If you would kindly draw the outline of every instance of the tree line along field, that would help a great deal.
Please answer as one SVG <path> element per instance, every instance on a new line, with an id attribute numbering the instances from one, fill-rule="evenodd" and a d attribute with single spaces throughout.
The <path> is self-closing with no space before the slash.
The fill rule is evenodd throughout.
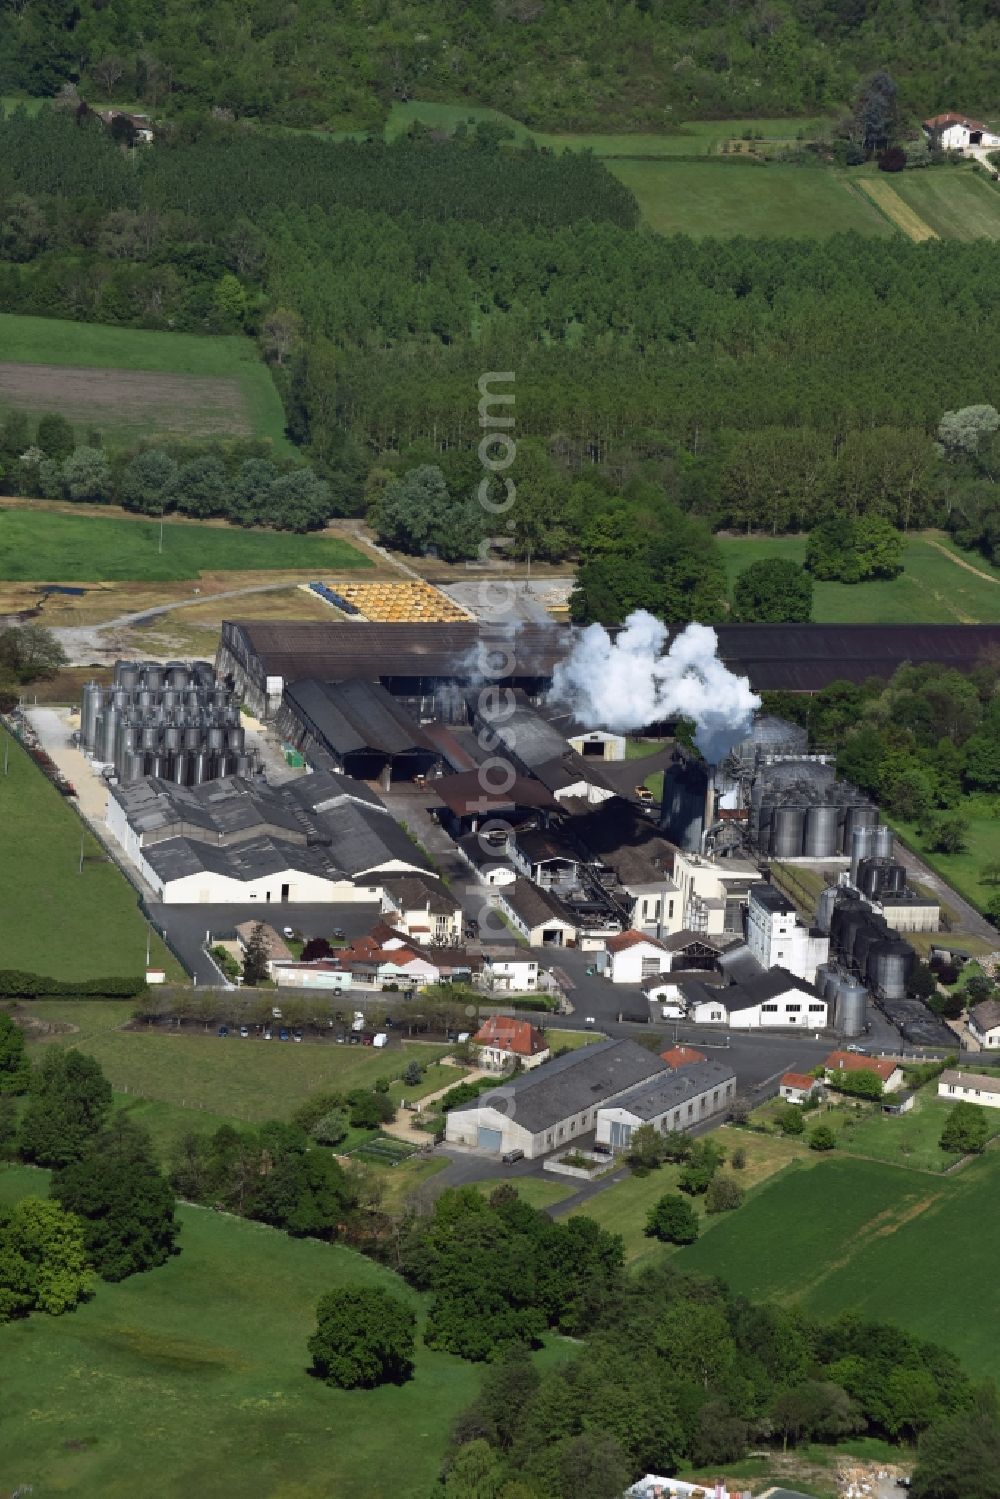
<path id="1" fill-rule="evenodd" d="M 308 569 L 324 576 L 345 570 L 371 567 L 370 559 L 339 537 L 249 530 L 170 520 L 164 524 L 161 552 L 159 522 L 84 514 L 75 515 L 42 508 L 4 507 L 0 500 L 0 580 L 66 583 L 135 581 L 164 582 L 198 578 L 202 572 Z"/>
<path id="2" fill-rule="evenodd" d="M 3 839 L 0 860 L 0 910 L 3 914 L 0 967 L 38 973 L 62 980 L 141 975 L 145 968 L 147 926 L 138 908 L 137 895 L 64 799 L 7 731 L 0 731 L 0 737 L 9 751 L 7 775 L 0 773 L 0 827 Z M 153 962 L 178 979 L 182 971 L 155 935 L 150 949 Z M 81 833 L 83 837 L 84 863 L 80 873 Z"/>
<path id="3" fill-rule="evenodd" d="M 92 1301 L 63 1317 L 37 1316 L 0 1328 L 0 1487 L 7 1493 L 26 1483 L 38 1491 L 128 1499 L 143 1492 L 174 1499 L 196 1493 L 215 1499 L 244 1495 L 295 1495 L 297 1499 L 393 1499 L 432 1492 L 452 1422 L 475 1395 L 479 1374 L 456 1357 L 427 1350 L 418 1337 L 415 1378 L 405 1386 L 353 1392 L 334 1390 L 308 1377 L 307 1341 L 315 1325 L 315 1305 L 323 1293 L 345 1285 L 381 1286 L 422 1312 L 424 1303 L 401 1279 L 346 1248 L 289 1236 L 259 1224 L 193 1207 L 179 1208 L 181 1253 L 164 1266 L 114 1285 L 101 1282 Z M 47 1173 L 9 1165 L 0 1172 L 0 1204 L 47 1192 Z"/>
<path id="4" fill-rule="evenodd" d="M 904 572 L 894 580 L 848 584 L 820 581 L 814 583 L 812 616 L 817 623 L 994 623 L 1000 621 L 1000 573 L 978 554 L 963 551 L 941 533 L 909 534 L 904 547 Z M 754 562 L 770 557 L 803 563 L 806 543 L 805 536 L 740 537 L 718 536 L 731 587 L 739 573 Z"/>
<path id="5" fill-rule="evenodd" d="M 160 436 L 199 438 L 249 436 L 269 440 L 280 457 L 293 452 L 284 434 L 285 419 L 281 401 L 268 370 L 250 339 L 236 335 L 207 335 L 138 330 L 91 323 L 7 313 L 0 315 L 0 419 L 12 408 L 35 418 L 48 412 L 60 413 L 82 431 L 94 427 L 108 440 L 133 443 L 137 438 Z"/>
<path id="6" fill-rule="evenodd" d="M 993 1150 L 947 1178 L 854 1158 L 826 1158 L 807 1168 L 794 1165 L 749 1197 L 738 1211 L 721 1217 L 697 1242 L 677 1252 L 679 1267 L 720 1276 L 747 1297 L 799 1303 L 806 1312 L 825 1317 L 847 1312 L 895 1322 L 954 1351 L 973 1375 L 998 1377 L 1000 1354 L 992 1319 L 978 1312 L 969 1288 L 992 1286 L 995 1276 L 995 1248 L 1000 1232 L 1000 1153 Z"/>

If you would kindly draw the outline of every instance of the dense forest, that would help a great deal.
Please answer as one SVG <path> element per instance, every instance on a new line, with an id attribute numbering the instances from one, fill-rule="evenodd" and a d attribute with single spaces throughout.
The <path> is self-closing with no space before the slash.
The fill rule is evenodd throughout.
<path id="1" fill-rule="evenodd" d="M 131 99 L 167 116 L 213 108 L 286 125 L 367 128 L 381 123 L 391 102 L 414 98 L 492 104 L 533 125 L 555 129 L 669 127 L 672 121 L 729 115 L 780 116 L 838 110 L 875 56 L 900 77 L 905 107 L 920 115 L 947 108 L 986 110 L 1000 103 L 995 63 L 998 17 L 994 0 L 959 0 L 947 6 L 905 0 L 734 0 L 724 8 L 705 0 L 385 0 L 379 2 L 304 0 L 283 7 L 261 0 L 6 0 L 0 11 L 0 93 L 55 94 L 67 81 L 81 84 L 89 97 Z"/>
<path id="2" fill-rule="evenodd" d="M 422 130 L 392 145 L 276 139 L 216 121 L 179 128 L 147 150 L 125 154 L 95 118 L 50 108 L 32 119 L 19 110 L 0 121 L 0 310 L 158 328 L 244 333 L 258 339 L 285 399 L 290 433 L 330 487 L 332 513 L 363 513 L 388 475 L 421 464 L 439 464 L 451 493 L 468 497 L 481 474 L 477 384 L 484 370 L 513 370 L 522 498 L 512 521 L 516 542 L 536 555 L 563 556 L 581 541 L 580 517 L 639 478 L 656 483 L 673 504 L 719 528 L 805 530 L 832 510 L 883 515 L 897 525 L 966 524 L 974 541 L 993 480 L 967 448 L 935 441 L 944 410 L 973 406 L 1000 381 L 997 299 L 1000 247 L 990 243 L 829 240 L 696 242 L 637 230 L 633 197 L 591 156 L 514 149 L 491 128 L 444 141 Z M 544 493 L 544 526 L 524 511 Z M 952 479 L 960 466 L 968 499 L 957 501 Z"/>

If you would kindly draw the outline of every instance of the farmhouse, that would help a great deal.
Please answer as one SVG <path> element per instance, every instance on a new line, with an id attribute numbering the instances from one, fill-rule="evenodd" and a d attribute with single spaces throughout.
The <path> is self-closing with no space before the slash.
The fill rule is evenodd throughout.
<path id="1" fill-rule="evenodd" d="M 985 1000 L 970 1009 L 968 1018 L 969 1028 L 972 1035 L 983 1049 L 1000 1049 L 1000 1000 Z"/>
<path id="2" fill-rule="evenodd" d="M 783 1074 L 780 1080 L 779 1092 L 781 1099 L 790 1104 L 802 1104 L 822 1086 L 819 1080 L 807 1074 L 790 1071 Z"/>
<path id="3" fill-rule="evenodd" d="M 987 1107 L 1000 1108 L 1000 1078 L 987 1075 L 955 1070 L 944 1070 L 938 1079 L 938 1096 L 954 1101 L 966 1101 Z"/>
<path id="4" fill-rule="evenodd" d="M 983 122 L 950 111 L 923 120 L 923 128 L 932 142 L 947 150 L 965 150 L 971 147 L 979 147 L 990 149 L 1000 147 L 1000 135 L 993 131 Z"/>
<path id="5" fill-rule="evenodd" d="M 735 1094 L 736 1076 L 730 1065 L 714 1061 L 700 1061 L 649 1079 L 598 1109 L 596 1143 L 609 1145 L 613 1151 L 628 1148 L 633 1130 L 648 1124 L 663 1133 L 688 1129 L 728 1108 Z"/>
<path id="6" fill-rule="evenodd" d="M 571 1143 L 596 1129 L 599 1107 L 653 1077 L 671 1072 L 659 1058 L 634 1042 L 609 1040 L 575 1050 L 515 1079 L 495 1091 L 483 1094 L 469 1106 L 449 1111 L 446 1136 L 447 1141 L 494 1152 L 521 1149 L 530 1160 Z"/>
<path id="7" fill-rule="evenodd" d="M 893 1092 L 901 1088 L 905 1080 L 903 1070 L 894 1058 L 874 1058 L 862 1054 L 837 1050 L 828 1055 L 823 1065 L 830 1080 L 835 1081 L 838 1074 L 846 1072 L 872 1072 L 881 1079 L 884 1093 Z"/>
<path id="8" fill-rule="evenodd" d="M 503 1072 L 518 1062 L 524 1070 L 530 1070 L 548 1059 L 550 1051 L 542 1033 L 527 1021 L 494 1015 L 487 1020 L 473 1038 L 473 1042 L 479 1049 L 479 1064 L 488 1071 Z"/>

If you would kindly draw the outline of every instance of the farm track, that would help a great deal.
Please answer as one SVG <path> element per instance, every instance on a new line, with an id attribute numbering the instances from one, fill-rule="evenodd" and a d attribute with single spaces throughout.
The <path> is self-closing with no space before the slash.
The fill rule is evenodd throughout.
<path id="1" fill-rule="evenodd" d="M 946 557 L 953 563 L 985 581 L 995 584 L 1000 585 L 1000 581 L 997 577 L 978 568 L 963 559 L 956 556 L 946 547 L 941 543 L 928 537 L 928 544 L 941 554 Z"/>

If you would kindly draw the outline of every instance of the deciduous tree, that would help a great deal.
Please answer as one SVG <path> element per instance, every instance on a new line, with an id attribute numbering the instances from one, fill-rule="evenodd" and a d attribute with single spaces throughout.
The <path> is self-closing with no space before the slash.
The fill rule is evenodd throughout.
<path id="1" fill-rule="evenodd" d="M 413 1376 L 415 1314 L 406 1302 L 382 1289 L 357 1287 L 331 1292 L 321 1299 L 317 1308 L 317 1327 L 308 1344 L 313 1361 L 313 1371 L 328 1384 L 344 1389 L 373 1388 L 386 1383 L 402 1384 Z"/>

